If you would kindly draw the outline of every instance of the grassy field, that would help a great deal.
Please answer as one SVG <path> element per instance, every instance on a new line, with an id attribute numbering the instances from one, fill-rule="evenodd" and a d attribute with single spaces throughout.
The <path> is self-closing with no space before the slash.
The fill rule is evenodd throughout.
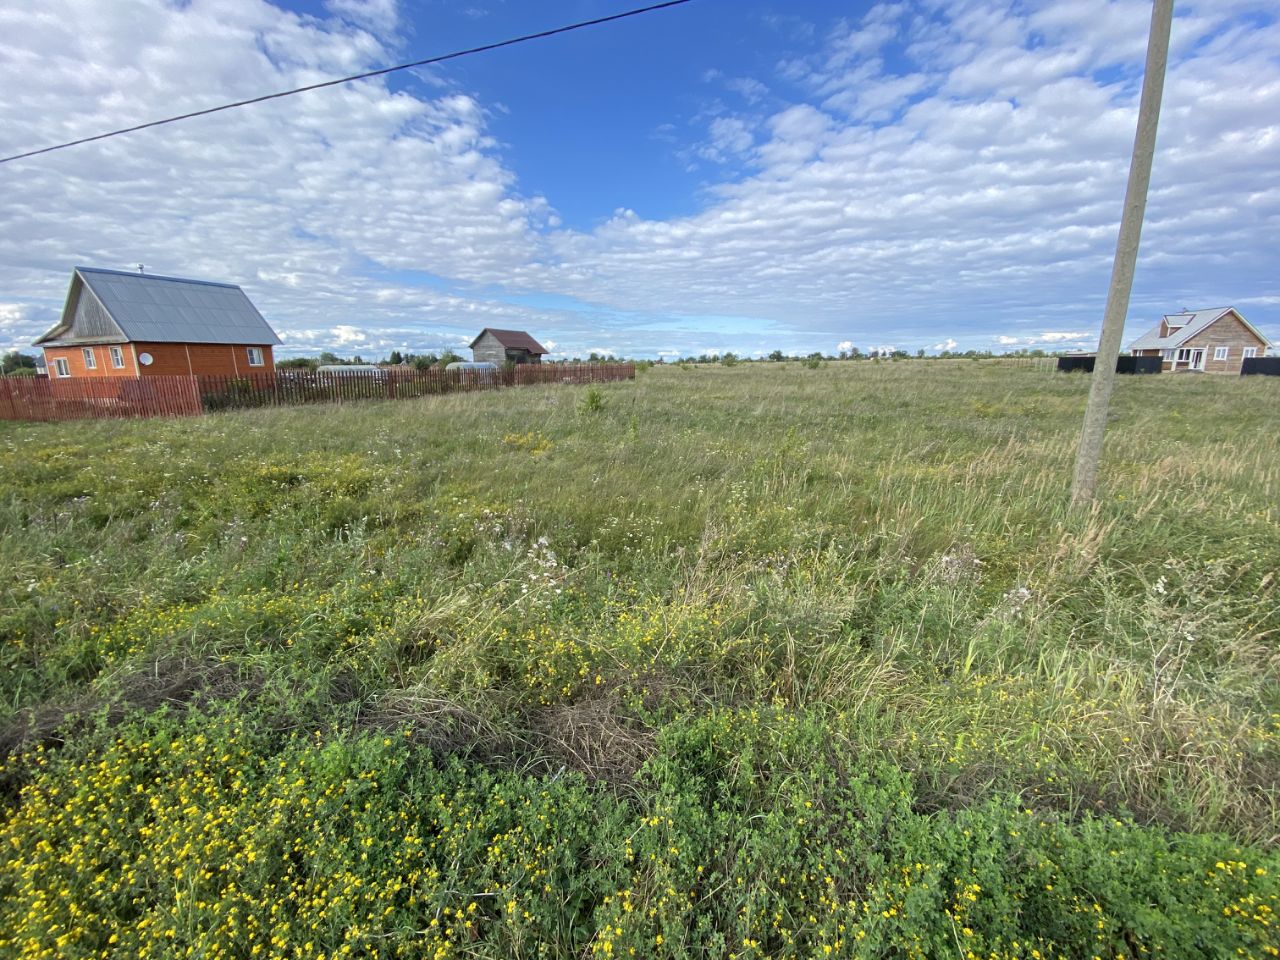
<path id="1" fill-rule="evenodd" d="M 247 412 L 169 421 L 0 426 L 0 956 L 7 957 L 1015 957 L 1280 956 L 1280 600 L 1280 384 L 1266 378 L 1124 377 L 1116 390 L 1097 510 L 1071 514 L 1066 491 L 1088 380 L 1009 362 L 926 362 L 658 368 L 605 388 L 537 387 L 418 401 Z"/>

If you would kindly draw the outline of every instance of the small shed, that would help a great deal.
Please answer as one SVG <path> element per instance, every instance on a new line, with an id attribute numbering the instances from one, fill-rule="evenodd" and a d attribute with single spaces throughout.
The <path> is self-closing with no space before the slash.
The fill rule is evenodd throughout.
<path id="1" fill-rule="evenodd" d="M 501 367 L 508 363 L 519 364 L 540 363 L 547 350 L 541 345 L 527 332 L 484 328 L 470 345 L 475 362 L 489 362 Z"/>

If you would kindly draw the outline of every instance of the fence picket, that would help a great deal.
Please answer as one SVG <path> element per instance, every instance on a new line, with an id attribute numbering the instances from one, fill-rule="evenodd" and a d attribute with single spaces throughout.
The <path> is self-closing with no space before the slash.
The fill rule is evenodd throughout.
<path id="1" fill-rule="evenodd" d="M 347 375 L 285 370 L 239 376 L 222 375 L 70 378 L 66 379 L 0 377 L 0 420 L 37 421 L 193 416 L 215 411 L 325 403 L 342 403 L 370 399 L 400 400 L 453 393 L 555 383 L 576 384 L 634 380 L 634 364 L 522 365 L 494 372 L 472 371 L 405 370 L 377 368 L 378 374 Z"/>

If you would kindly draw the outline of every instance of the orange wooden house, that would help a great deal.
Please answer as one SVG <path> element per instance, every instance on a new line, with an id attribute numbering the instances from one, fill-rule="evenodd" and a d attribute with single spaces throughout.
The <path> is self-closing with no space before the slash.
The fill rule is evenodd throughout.
<path id="1" fill-rule="evenodd" d="M 33 344 L 42 347 L 50 379 L 105 377 L 134 378 L 169 375 L 243 375 L 273 371 L 273 347 L 282 342 L 238 285 L 83 267 L 75 269 L 60 322 Z"/>

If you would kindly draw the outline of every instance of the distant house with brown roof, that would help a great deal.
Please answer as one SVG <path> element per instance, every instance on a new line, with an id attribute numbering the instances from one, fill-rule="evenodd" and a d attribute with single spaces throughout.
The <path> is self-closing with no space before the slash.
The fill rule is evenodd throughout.
<path id="1" fill-rule="evenodd" d="M 509 363 L 517 364 L 540 363 L 547 350 L 526 332 L 484 328 L 470 345 L 475 362 L 491 362 L 499 366 Z"/>
<path id="2" fill-rule="evenodd" d="M 1156 327 L 1129 346 L 1133 356 L 1160 356 L 1163 371 L 1200 371 L 1212 373 L 1240 374 L 1244 359 L 1264 356 L 1271 343 L 1232 306 L 1191 311 L 1164 316 Z"/>

